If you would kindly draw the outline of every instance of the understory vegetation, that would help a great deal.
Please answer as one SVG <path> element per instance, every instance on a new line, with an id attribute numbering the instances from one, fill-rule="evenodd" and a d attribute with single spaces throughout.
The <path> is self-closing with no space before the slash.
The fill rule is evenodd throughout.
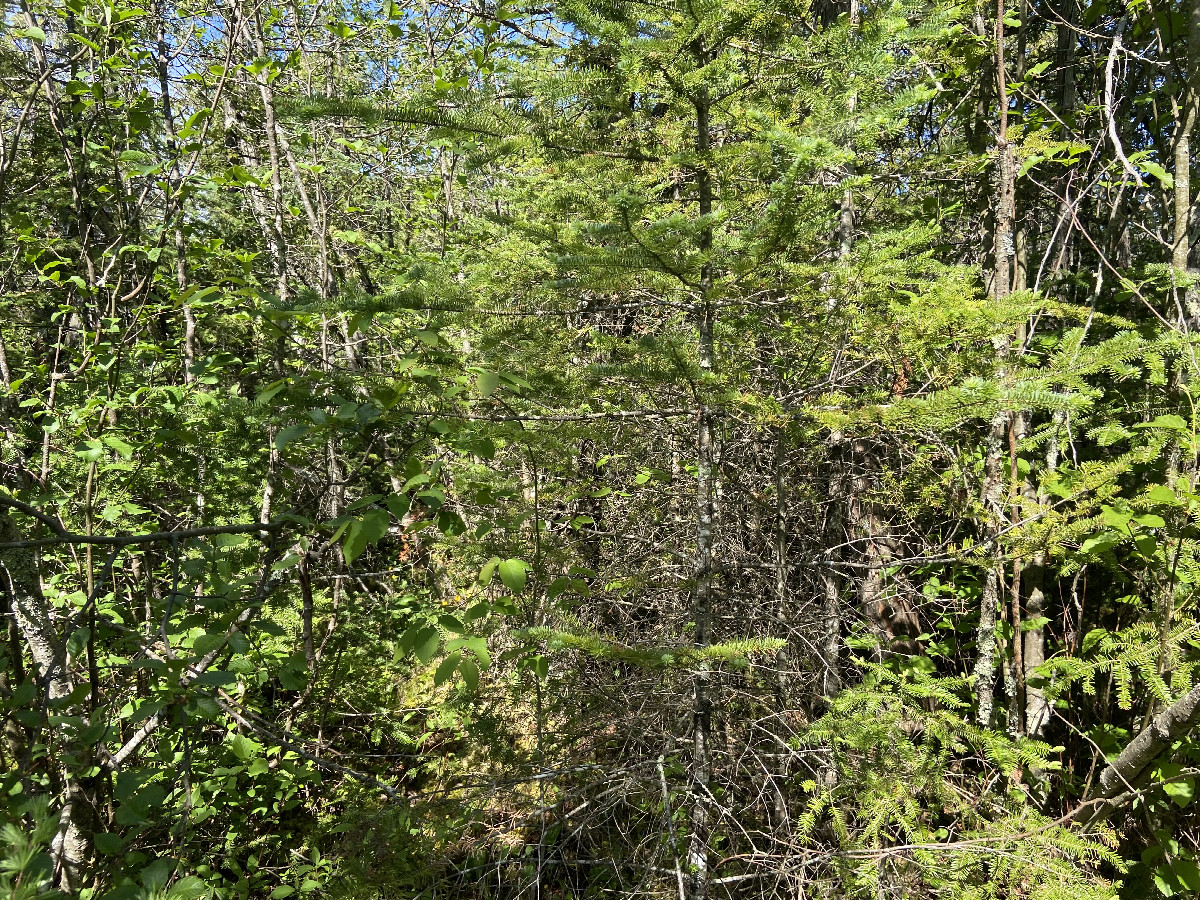
<path id="1" fill-rule="evenodd" d="M 307 0 L 16 0 L 5 5 L 0 54 L 0 896 L 4 900 L 735 898 L 1069 900 L 1200 895 L 1200 625 L 1199 270 L 1195 136 L 1200 115 L 1200 0 Z"/>

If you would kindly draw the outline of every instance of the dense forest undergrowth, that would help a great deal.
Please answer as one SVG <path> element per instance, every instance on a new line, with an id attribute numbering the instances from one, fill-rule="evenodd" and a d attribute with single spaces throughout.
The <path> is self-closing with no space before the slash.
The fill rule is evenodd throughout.
<path id="1" fill-rule="evenodd" d="M 0 894 L 10 900 L 260 898 L 963 898 L 1133 898 L 1200 895 L 1200 627 L 1199 268 L 1195 137 L 1200 116 L 1200 0 L 548 0 L 18 0 L 6 4 L 0 46 L 0 698 Z"/>

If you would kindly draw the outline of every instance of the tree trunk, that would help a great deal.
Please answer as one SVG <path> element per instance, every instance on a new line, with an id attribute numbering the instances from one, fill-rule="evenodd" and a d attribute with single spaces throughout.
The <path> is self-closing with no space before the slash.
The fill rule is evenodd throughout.
<path id="1" fill-rule="evenodd" d="M 74 687 L 69 670 L 66 649 L 59 640 L 51 606 L 43 596 L 35 549 L 8 549 L 0 560 L 0 587 L 7 595 L 7 606 L 33 661 L 39 689 L 48 700 L 55 715 L 74 715 L 82 712 L 64 705 Z M 54 888 L 68 894 L 76 894 L 81 889 L 91 856 L 92 839 L 95 829 L 93 807 L 79 778 L 70 769 L 61 772 L 63 780 L 63 800 L 57 832 L 51 843 Z M 0 516 L 0 544 L 20 540 L 21 535 L 11 516 Z M 91 755 L 87 748 L 75 747 L 73 755 L 87 760 Z"/>
<path id="2" fill-rule="evenodd" d="M 1022 634 L 1025 677 L 1025 733 L 1031 737 L 1039 737 L 1049 720 L 1052 709 L 1034 672 L 1045 663 L 1045 625 L 1033 624 Z M 1046 555 L 1040 551 L 1033 558 L 1024 575 L 1028 590 L 1025 611 L 1026 619 L 1035 622 L 1045 616 L 1047 606 L 1044 591 Z M 1059 433 L 1065 421 L 1065 413 L 1055 410 L 1053 417 L 1055 428 L 1051 435 L 1046 452 L 1045 463 L 1047 475 L 1057 470 Z M 1025 489 L 1029 503 L 1027 516 L 1045 507 L 1049 498 L 1043 493 L 1038 493 L 1027 479 Z"/>
<path id="3" fill-rule="evenodd" d="M 1188 278 L 1194 273 L 1190 264 L 1191 227 L 1194 219 L 1190 176 L 1191 156 L 1191 142 L 1200 112 L 1200 0 L 1190 0 L 1187 48 L 1187 58 L 1183 66 L 1185 76 L 1183 93 L 1176 117 L 1174 141 L 1173 204 L 1174 215 L 1171 260 L 1176 277 Z M 1186 319 L 1187 328 L 1193 329 L 1200 325 L 1200 295 L 1194 287 L 1186 286 L 1179 290 L 1180 300 L 1179 309 Z"/>
<path id="4" fill-rule="evenodd" d="M 709 886 L 708 846 L 710 825 L 708 793 L 711 779 L 710 741 L 711 737 L 712 677 L 708 665 L 701 662 L 693 679 L 693 747 L 690 773 L 692 801 L 688 858 L 689 870 L 688 897 L 692 900 L 707 900 Z M 714 413 L 702 397 L 697 416 L 697 486 L 695 511 L 697 530 L 694 597 L 691 620 L 694 624 L 694 644 L 700 648 L 710 643 L 712 602 L 715 578 L 713 536 L 715 512 L 715 438 Z M 702 87 L 694 100 L 696 116 L 696 149 L 699 160 L 696 176 L 699 216 L 711 216 L 713 198 L 711 175 L 708 169 L 710 99 Z M 698 357 L 702 376 L 711 375 L 715 368 L 713 284 L 713 269 L 707 260 L 702 264 L 698 332 Z M 711 250 L 713 237 L 711 226 L 707 225 L 700 230 L 698 248 L 704 256 Z"/>
<path id="5" fill-rule="evenodd" d="M 1002 584 L 998 540 L 1003 512 L 1003 455 L 1010 425 L 1010 412 L 1002 408 L 993 415 L 985 445 L 983 497 L 986 536 L 993 543 L 989 551 L 993 559 L 984 580 L 977 633 L 977 655 L 974 670 L 978 720 L 981 725 L 989 725 L 992 719 L 996 643 L 994 630 Z M 1012 265 L 1014 257 L 1015 169 L 1014 149 L 1007 136 L 1008 126 L 1007 75 L 1004 54 L 1004 0 L 997 0 L 995 35 L 999 121 L 996 139 L 997 159 L 997 181 L 991 294 L 994 301 L 1004 301 L 1010 294 L 1013 280 Z M 994 340 L 997 363 L 996 380 L 1005 380 L 1012 339 L 1002 335 Z"/>

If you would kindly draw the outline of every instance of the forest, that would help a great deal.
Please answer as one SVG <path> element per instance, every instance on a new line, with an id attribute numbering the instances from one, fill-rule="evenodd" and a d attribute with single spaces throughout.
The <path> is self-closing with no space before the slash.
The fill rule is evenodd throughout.
<path id="1" fill-rule="evenodd" d="M 0 900 L 1119 900 L 1200 895 L 1200 338 L 1200 0 L 8 0 L 0 43 Z"/>

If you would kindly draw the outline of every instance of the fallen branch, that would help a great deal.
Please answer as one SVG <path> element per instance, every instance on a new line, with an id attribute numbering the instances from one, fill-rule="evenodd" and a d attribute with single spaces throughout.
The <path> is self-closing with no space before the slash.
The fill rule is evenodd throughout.
<path id="1" fill-rule="evenodd" d="M 1151 765 L 1178 740 L 1188 733 L 1200 720 L 1200 683 L 1152 720 L 1101 773 L 1094 796 L 1076 810 L 1070 818 L 1088 828 L 1094 827 L 1114 812 L 1128 799 L 1137 795 L 1134 785 Z"/>

